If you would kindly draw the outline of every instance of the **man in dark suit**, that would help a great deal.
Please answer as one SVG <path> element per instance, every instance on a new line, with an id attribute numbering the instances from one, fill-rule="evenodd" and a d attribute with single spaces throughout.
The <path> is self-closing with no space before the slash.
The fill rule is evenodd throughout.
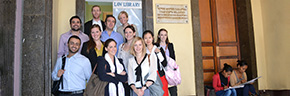
<path id="1" fill-rule="evenodd" d="M 91 31 L 91 29 L 90 29 L 93 24 L 97 24 L 101 27 L 101 31 L 104 31 L 106 28 L 105 24 L 101 19 L 100 21 L 100 16 L 102 12 L 101 11 L 101 7 L 98 5 L 94 5 L 91 10 L 93 17 L 93 19 L 87 22 L 86 22 L 84 26 L 85 26 L 85 31 L 83 32 L 89 36 Z"/>

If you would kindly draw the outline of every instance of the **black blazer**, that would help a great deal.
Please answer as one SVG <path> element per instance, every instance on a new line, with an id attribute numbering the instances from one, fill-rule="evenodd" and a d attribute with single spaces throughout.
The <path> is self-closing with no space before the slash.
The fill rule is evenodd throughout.
<path id="1" fill-rule="evenodd" d="M 93 70 L 97 62 L 98 62 L 96 58 L 97 58 L 97 53 L 96 53 L 94 48 L 89 49 L 89 53 L 87 53 L 88 43 L 90 41 L 83 43 L 83 46 L 81 50 L 81 54 L 88 58 L 90 61 L 92 70 Z M 103 54 L 105 51 L 106 50 L 103 50 Z"/>
<path id="2" fill-rule="evenodd" d="M 168 56 L 175 60 L 175 53 L 173 43 L 169 43 L 168 45 L 169 55 L 171 56 Z M 156 42 L 156 46 L 159 47 L 160 45 L 161 44 L 157 44 Z"/>
<path id="3" fill-rule="evenodd" d="M 126 75 L 122 75 L 116 74 L 116 71 L 115 73 L 115 77 L 112 77 L 112 76 L 105 73 L 111 72 L 110 68 L 110 64 L 106 61 L 104 57 L 100 56 L 96 58 L 98 61 L 97 71 L 96 71 L 93 73 L 98 75 L 100 80 L 105 81 L 112 82 L 116 84 L 118 84 L 118 82 L 126 82 L 128 77 L 126 73 Z M 123 63 L 122 59 L 118 59 L 124 68 L 123 72 L 124 71 L 126 71 Z M 114 63 L 117 64 L 115 63 L 116 61 L 116 59 L 115 61 Z"/>
<path id="4" fill-rule="evenodd" d="M 128 80 L 128 76 L 127 74 L 125 75 L 121 75 L 116 73 L 115 71 L 114 75 L 115 73 L 115 77 L 111 77 L 113 76 L 106 74 L 109 72 L 111 72 L 110 67 L 111 67 L 109 63 L 106 61 L 104 57 L 100 56 L 96 58 L 98 61 L 97 72 L 95 70 L 94 74 L 97 74 L 100 80 L 103 81 L 114 83 L 116 86 L 117 88 L 117 84 L 120 82 L 124 83 L 125 82 Z M 102 96 L 109 96 L 109 86 L 108 88 L 109 83 L 105 88 L 105 94 Z M 124 68 L 123 72 L 124 71 L 126 71 L 124 66 L 123 63 L 122 59 L 118 59 Z M 116 60 L 115 59 L 114 65 L 116 64 Z M 118 92 L 117 90 L 116 92 Z"/>
<path id="5" fill-rule="evenodd" d="M 94 21 L 91 20 L 89 21 L 84 24 L 85 28 L 84 33 L 88 35 L 89 37 L 91 30 L 92 29 L 90 29 L 92 25 L 92 22 Z M 103 29 L 103 30 L 100 31 L 104 31 L 106 29 L 106 25 L 105 25 L 104 21 L 101 20 L 102 25 L 101 25 Z"/>

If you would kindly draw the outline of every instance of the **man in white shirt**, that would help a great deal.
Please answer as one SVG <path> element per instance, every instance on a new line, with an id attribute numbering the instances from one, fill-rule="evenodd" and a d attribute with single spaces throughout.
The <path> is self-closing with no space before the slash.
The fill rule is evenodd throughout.
<path id="1" fill-rule="evenodd" d="M 70 52 L 63 57 L 65 61 L 64 68 L 63 70 L 61 69 L 62 65 L 62 57 L 60 57 L 58 58 L 54 69 L 52 73 L 52 77 L 53 81 L 60 80 L 60 77 L 63 76 L 62 82 L 59 89 L 60 93 L 59 96 L 83 96 L 83 93 L 87 83 L 90 77 L 92 72 L 91 67 L 90 61 L 84 56 L 77 52 L 80 48 L 81 43 L 81 39 L 77 36 L 74 35 L 70 37 L 67 43 L 69 51 Z"/>
<path id="2" fill-rule="evenodd" d="M 101 31 L 104 31 L 106 29 L 106 25 L 105 25 L 104 21 L 100 20 L 100 16 L 102 12 L 101 11 L 101 7 L 98 5 L 94 5 L 91 10 L 93 17 L 93 19 L 85 23 L 85 35 L 86 33 L 89 37 L 91 31 L 91 27 L 93 24 L 97 24 L 101 27 Z"/>

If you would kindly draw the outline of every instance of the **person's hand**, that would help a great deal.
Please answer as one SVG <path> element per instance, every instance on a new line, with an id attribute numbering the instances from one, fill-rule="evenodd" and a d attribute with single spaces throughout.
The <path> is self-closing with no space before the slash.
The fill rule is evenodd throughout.
<path id="1" fill-rule="evenodd" d="M 60 69 L 59 71 L 58 69 L 57 77 L 61 77 L 63 75 L 65 70 Z"/>
<path id="2" fill-rule="evenodd" d="M 224 89 L 227 89 L 228 87 L 229 86 L 224 86 Z"/>
<path id="3" fill-rule="evenodd" d="M 240 82 L 243 83 L 248 82 L 244 79 Z"/>
<path id="4" fill-rule="evenodd" d="M 143 96 L 144 94 L 144 90 L 140 89 L 138 89 L 138 91 L 137 95 L 139 96 Z"/>
<path id="5" fill-rule="evenodd" d="M 141 89 L 137 89 L 133 90 L 137 95 L 138 96 L 143 96 L 144 95 L 144 91 Z"/>
<path id="6" fill-rule="evenodd" d="M 115 77 L 115 74 L 113 73 L 105 73 L 112 76 L 113 77 Z"/>
<path id="7" fill-rule="evenodd" d="M 148 88 L 145 87 L 140 88 L 144 91 Z"/>
<path id="8" fill-rule="evenodd" d="M 154 52 L 160 52 L 160 49 L 156 48 Z"/>
<path id="9" fill-rule="evenodd" d="M 123 71 L 119 74 L 122 75 L 126 75 L 126 73 L 127 72 Z"/>

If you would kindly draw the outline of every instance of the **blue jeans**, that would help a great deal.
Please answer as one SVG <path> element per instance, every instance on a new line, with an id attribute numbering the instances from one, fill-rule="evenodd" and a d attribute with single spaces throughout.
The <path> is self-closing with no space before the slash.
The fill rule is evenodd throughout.
<path id="1" fill-rule="evenodd" d="M 230 89 L 225 91 L 223 90 L 216 92 L 216 96 L 237 96 L 236 90 L 234 89 Z"/>
<path id="2" fill-rule="evenodd" d="M 144 95 L 142 96 L 150 96 L 150 92 L 149 89 L 145 89 L 147 90 L 144 90 Z M 130 96 L 137 96 L 137 95 L 132 89 L 131 92 L 132 95 Z"/>
<path id="3" fill-rule="evenodd" d="M 247 84 L 243 87 L 245 88 L 238 88 L 236 89 L 237 93 L 238 96 L 249 96 L 249 90 L 252 94 L 256 94 L 254 86 L 251 84 Z"/>

